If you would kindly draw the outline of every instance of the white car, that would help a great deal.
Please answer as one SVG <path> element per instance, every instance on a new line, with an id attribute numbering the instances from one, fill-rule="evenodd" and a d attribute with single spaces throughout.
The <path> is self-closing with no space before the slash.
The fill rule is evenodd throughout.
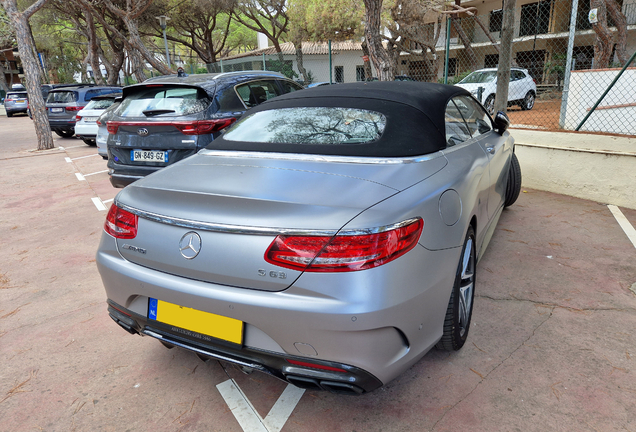
<path id="1" fill-rule="evenodd" d="M 101 114 L 114 103 L 116 97 L 121 97 L 121 93 L 113 93 L 94 97 L 76 116 L 75 134 L 87 144 L 95 147 L 98 130 L 97 121 Z"/>
<path id="2" fill-rule="evenodd" d="M 487 68 L 475 71 L 468 75 L 456 85 L 470 91 L 473 96 L 482 103 L 489 113 L 493 116 L 494 112 L 495 95 L 497 84 L 497 68 Z M 534 107 L 537 91 L 536 83 L 526 69 L 512 68 L 510 75 L 510 81 L 508 93 L 508 106 L 519 105 L 522 110 L 530 110 Z"/>

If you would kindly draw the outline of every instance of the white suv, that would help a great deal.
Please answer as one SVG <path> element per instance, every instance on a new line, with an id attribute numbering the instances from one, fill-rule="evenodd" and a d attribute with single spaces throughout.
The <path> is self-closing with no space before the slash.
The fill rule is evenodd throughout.
<path id="1" fill-rule="evenodd" d="M 495 95 L 497 84 L 497 68 L 478 69 L 467 76 L 456 85 L 470 91 L 473 96 L 480 101 L 492 116 L 494 113 L 494 107 Z M 536 96 L 537 87 L 535 82 L 526 69 L 512 68 L 510 75 L 510 81 L 508 93 L 508 106 L 515 105 L 519 105 L 522 110 L 530 110 L 534 107 Z M 481 99 L 480 96 L 480 86 L 481 88 Z"/>

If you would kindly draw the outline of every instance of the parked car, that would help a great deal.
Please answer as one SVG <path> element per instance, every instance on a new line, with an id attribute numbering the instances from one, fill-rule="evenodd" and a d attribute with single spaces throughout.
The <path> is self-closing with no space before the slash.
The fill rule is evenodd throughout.
<path id="1" fill-rule="evenodd" d="M 488 68 L 475 71 L 470 74 L 463 79 L 456 85 L 467 90 L 482 103 L 490 114 L 494 115 L 494 106 L 497 83 L 497 68 Z M 511 68 L 509 89 L 508 90 L 508 106 L 517 105 L 523 110 L 531 110 L 534 106 L 537 93 L 536 81 L 531 77 L 526 69 L 515 68 Z"/>
<path id="2" fill-rule="evenodd" d="M 4 106 L 6 113 L 7 117 L 11 117 L 15 114 L 22 113 L 27 113 L 28 107 L 28 95 L 26 91 L 14 91 L 12 90 L 7 93 L 4 100 Z"/>
<path id="3" fill-rule="evenodd" d="M 243 71 L 217 74 L 203 74 L 179 77 L 175 75 L 150 79 L 143 83 L 126 87 L 123 93 L 123 100 L 107 124 L 109 135 L 107 145 L 109 159 L 108 165 L 111 184 L 116 187 L 123 187 L 149 174 L 192 155 L 205 147 L 249 108 L 281 94 L 303 89 L 300 85 L 275 72 Z"/>
<path id="4" fill-rule="evenodd" d="M 301 387 L 353 394 L 371 391 L 397 377 L 433 347 L 457 351 L 467 340 L 473 307 L 476 263 L 486 248 L 503 208 L 514 203 L 520 192 L 521 174 L 505 114 L 499 113 L 493 121 L 480 104 L 464 89 L 440 84 L 411 82 L 373 82 L 326 86 L 281 96 L 255 107 L 200 153 L 136 182 L 119 192 L 108 213 L 96 261 L 105 287 L 110 317 L 128 332 L 156 338 L 169 348 L 176 346 L 196 352 L 201 358 L 219 359 L 273 375 Z"/>
<path id="5" fill-rule="evenodd" d="M 121 93 L 111 93 L 93 97 L 89 103 L 80 111 L 78 113 L 76 117 L 75 134 L 87 144 L 92 146 L 96 146 L 96 140 L 98 129 L 97 120 L 102 113 L 113 104 L 116 98 L 121 97 Z"/>
<path id="6" fill-rule="evenodd" d="M 121 102 L 122 99 L 121 96 L 114 100 L 113 104 L 109 107 L 101 114 L 96 122 L 98 128 L 96 137 L 96 141 L 98 149 L 98 153 L 103 159 L 108 160 L 107 142 L 109 134 L 107 126 L 107 122 L 112 118 L 114 112 L 117 108 Z"/>
<path id="7" fill-rule="evenodd" d="M 77 86 L 54 88 L 49 91 L 46 102 L 49 123 L 51 130 L 61 137 L 69 138 L 75 134 L 75 126 L 77 113 L 84 108 L 93 97 L 106 94 L 115 93 L 121 93 L 122 88 L 115 86 L 99 86 L 83 84 Z"/>

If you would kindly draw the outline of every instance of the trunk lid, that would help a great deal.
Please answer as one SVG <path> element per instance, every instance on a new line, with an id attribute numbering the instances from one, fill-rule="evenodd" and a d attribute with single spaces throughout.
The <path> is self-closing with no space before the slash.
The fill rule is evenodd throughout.
<path id="1" fill-rule="evenodd" d="M 203 281 L 245 288 L 273 291 L 286 289 L 302 272 L 280 268 L 266 262 L 263 255 L 278 233 L 283 231 L 318 233 L 333 235 L 362 211 L 420 180 L 422 165 L 374 165 L 259 159 L 227 158 L 198 154 L 173 166 L 142 179 L 125 188 L 116 199 L 118 205 L 136 209 L 140 215 L 137 238 L 130 240 L 117 240 L 122 257 L 138 264 L 168 273 Z M 192 231 L 198 235 L 194 246 L 201 249 L 195 257 L 188 260 L 180 249 L 188 246 L 188 236 Z M 429 161 L 428 172 L 436 172 L 446 164 L 446 158 L 439 157 Z"/>

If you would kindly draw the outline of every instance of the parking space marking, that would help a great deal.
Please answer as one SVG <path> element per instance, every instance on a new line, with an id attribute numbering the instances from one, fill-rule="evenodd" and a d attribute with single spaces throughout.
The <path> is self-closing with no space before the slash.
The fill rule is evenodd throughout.
<path id="1" fill-rule="evenodd" d="M 79 181 L 85 181 L 85 180 L 84 176 L 80 173 L 75 173 L 75 175 Z"/>
<path id="2" fill-rule="evenodd" d="M 623 230 L 627 236 L 636 249 L 636 230 L 616 205 L 608 205 L 608 207 Z"/>
<path id="3" fill-rule="evenodd" d="M 102 200 L 98 197 L 91 198 L 91 199 L 98 210 L 99 211 L 106 211 L 107 209 Z"/>
<path id="4" fill-rule="evenodd" d="M 91 157 L 99 156 L 99 154 L 92 154 L 90 155 L 78 157 L 71 159 L 72 161 Z"/>
<path id="5" fill-rule="evenodd" d="M 260 416 L 233 379 L 230 379 L 217 385 L 217 388 L 235 417 L 244 432 L 280 432 L 280 431 L 303 395 L 305 390 L 301 389 L 289 384 L 283 392 L 268 414 L 264 419 Z"/>
<path id="6" fill-rule="evenodd" d="M 95 172 L 87 174 L 83 174 L 84 177 L 90 176 L 103 173 L 108 172 L 108 170 L 103 170 L 101 171 Z"/>
<path id="7" fill-rule="evenodd" d="M 72 159 L 69 157 L 65 157 L 65 161 L 68 163 L 72 163 Z"/>

